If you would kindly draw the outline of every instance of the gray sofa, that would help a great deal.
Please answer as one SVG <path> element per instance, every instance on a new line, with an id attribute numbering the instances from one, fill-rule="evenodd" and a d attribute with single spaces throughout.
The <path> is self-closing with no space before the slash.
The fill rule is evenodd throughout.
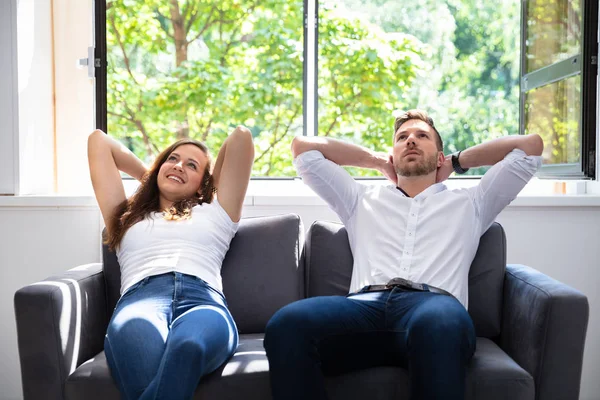
<path id="1" fill-rule="evenodd" d="M 526 266 L 506 264 L 506 247 L 504 230 L 495 223 L 482 238 L 469 278 L 469 310 L 477 331 L 477 350 L 468 370 L 467 399 L 541 399 L 578 399 L 585 337 L 588 319 L 588 302 L 583 294 Z M 267 322 L 276 310 L 289 303 L 308 296 L 346 294 L 350 283 L 352 258 L 345 229 L 341 224 L 318 221 L 309 228 L 305 244 L 303 225 L 296 214 L 243 219 L 224 262 L 222 271 L 225 295 L 240 332 L 240 345 L 235 355 L 223 366 L 200 383 L 194 399 L 270 399 L 268 364 L 262 344 L 263 333 Z M 103 267 L 76 268 L 21 289 L 14 295 L 24 399 L 79 399 L 92 400 L 119 399 L 119 393 L 110 376 L 103 350 L 104 333 L 119 295 L 120 272 L 115 255 L 104 247 Z M 408 399 L 408 375 L 405 369 L 383 366 L 326 378 L 331 399 Z"/>

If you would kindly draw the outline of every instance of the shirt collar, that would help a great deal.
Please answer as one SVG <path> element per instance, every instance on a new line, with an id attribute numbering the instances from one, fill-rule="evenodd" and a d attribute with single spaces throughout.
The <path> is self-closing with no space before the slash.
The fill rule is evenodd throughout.
<path id="1" fill-rule="evenodd" d="M 415 199 L 423 199 L 447 189 L 445 185 L 441 182 L 432 185 L 416 196 L 415 195 Z M 403 196 L 410 198 L 410 197 L 403 189 L 398 186 L 395 186 L 395 189 L 400 192 Z"/>

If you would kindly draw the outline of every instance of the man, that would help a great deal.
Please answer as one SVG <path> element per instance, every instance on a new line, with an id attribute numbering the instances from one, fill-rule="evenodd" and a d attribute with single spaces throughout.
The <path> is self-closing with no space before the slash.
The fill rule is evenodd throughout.
<path id="1" fill-rule="evenodd" d="M 539 135 L 509 136 L 489 141 L 453 155 L 444 156 L 442 140 L 426 111 L 410 110 L 395 120 L 393 155 L 377 154 L 359 146 L 321 137 L 296 137 L 292 144 L 294 162 L 303 181 L 328 203 L 346 226 L 354 259 L 353 271 L 349 295 L 308 298 L 288 305 L 277 312 L 266 327 L 265 346 L 270 366 L 271 385 L 274 400 L 319 400 L 327 398 L 323 375 L 382 365 L 399 365 L 409 369 L 411 399 L 464 399 L 466 367 L 475 350 L 475 329 L 468 313 L 468 273 L 480 239 L 501 211 L 514 199 L 540 166 L 543 143 Z M 476 187 L 449 191 L 442 182 L 453 172 L 464 173 L 468 168 L 493 165 Z M 360 185 L 341 167 L 345 165 L 377 169 L 397 185 Z"/>

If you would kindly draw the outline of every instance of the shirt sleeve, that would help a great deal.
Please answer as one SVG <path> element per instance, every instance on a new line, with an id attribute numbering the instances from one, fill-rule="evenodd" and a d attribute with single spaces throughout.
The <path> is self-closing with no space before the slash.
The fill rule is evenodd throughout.
<path id="1" fill-rule="evenodd" d="M 500 212 L 515 199 L 518 194 L 534 175 L 540 167 L 542 163 L 542 156 L 529 156 L 523 151 L 519 149 L 515 149 L 507 154 L 503 160 L 492 166 L 482 178 L 479 185 L 468 189 L 480 222 L 480 235 L 484 234 L 492 224 Z"/>
<path id="2" fill-rule="evenodd" d="M 322 153 L 316 150 L 312 150 L 300 154 L 294 161 L 295 166 L 299 175 L 308 186 L 320 197 L 326 202 L 340 218 L 343 223 L 346 223 L 354 213 L 357 204 L 359 196 L 362 192 L 364 186 L 356 182 L 345 169 L 333 162 L 325 158 Z"/>

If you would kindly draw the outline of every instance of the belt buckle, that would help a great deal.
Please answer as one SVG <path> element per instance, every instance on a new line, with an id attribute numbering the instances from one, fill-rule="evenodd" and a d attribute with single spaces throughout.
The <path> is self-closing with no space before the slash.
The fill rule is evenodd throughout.
<path id="1" fill-rule="evenodd" d="M 397 286 L 395 285 L 416 290 L 423 291 L 424 289 L 422 284 L 416 283 L 409 280 L 402 278 L 398 277 L 390 280 L 386 285 L 386 286 L 390 287 Z"/>

